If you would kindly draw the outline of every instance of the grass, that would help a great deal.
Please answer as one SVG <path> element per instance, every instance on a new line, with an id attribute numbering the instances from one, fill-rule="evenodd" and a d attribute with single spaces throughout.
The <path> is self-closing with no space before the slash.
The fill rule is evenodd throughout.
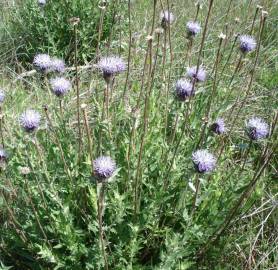
<path id="1" fill-rule="evenodd" d="M 230 85 L 239 56 L 238 42 L 233 49 L 234 34 L 249 34 L 257 5 L 251 1 L 233 1 L 227 16 L 228 5 L 224 1 L 214 0 L 199 62 L 207 69 L 208 77 L 204 83 L 196 84 L 196 94 L 184 103 L 177 101 L 173 93 L 175 83 L 186 71 L 187 66 L 197 65 L 209 2 L 205 0 L 197 16 L 203 30 L 194 40 L 188 58 L 185 24 L 196 16 L 196 6 L 190 0 L 181 6 L 180 1 L 174 0 L 168 2 L 176 18 L 167 35 L 166 49 L 164 49 L 164 34 L 156 30 L 160 27 L 159 12 L 167 6 L 168 1 L 131 1 L 131 44 L 129 38 L 128 17 L 124 17 L 122 32 L 113 32 L 113 41 L 108 49 L 104 42 L 100 49 L 102 55 L 119 54 L 128 62 L 128 50 L 131 45 L 130 63 L 130 72 L 116 75 L 111 93 L 108 118 L 103 116 L 105 83 L 100 73 L 93 68 L 79 71 L 81 115 L 81 154 L 79 159 L 79 142 L 74 71 L 69 71 L 64 75 L 72 81 L 73 89 L 63 99 L 63 114 L 59 107 L 59 100 L 50 92 L 48 83 L 38 74 L 21 78 L 13 69 L 3 65 L 0 84 L 7 94 L 2 109 L 4 147 L 10 155 L 1 169 L 1 248 L 0 261 L 3 269 L 105 269 L 104 254 L 108 255 L 108 269 L 277 269 L 277 153 L 273 152 L 277 147 L 277 57 L 277 8 L 274 1 L 269 0 L 260 2 L 268 12 L 256 66 L 256 52 L 248 53 Z M 104 253 L 99 238 L 98 202 L 100 187 L 92 176 L 91 160 L 103 154 L 111 156 L 116 162 L 117 169 L 112 181 L 105 185 L 105 207 L 102 226 L 105 249 Z M 254 142 L 250 148 L 245 126 L 247 120 L 254 115 L 261 117 L 272 127 L 271 136 L 261 141 Z M 219 158 L 215 170 L 209 174 L 197 174 L 191 160 L 192 152 L 199 148 L 207 149 Z M 20 128 L 18 120 L 20 114 L 28 108 L 36 109 L 42 115 L 42 122 L 38 131 L 33 134 L 27 134 Z M 212 133 L 209 128 L 218 116 L 224 118 L 227 128 L 226 134 L 219 136 Z M 215 80 L 215 64 L 221 31 L 227 35 L 221 44 L 217 76 Z M 253 34 L 259 43 L 261 9 L 254 23 Z M 197 178 L 201 183 L 196 208 L 192 212 Z M 148 37 L 152 28 L 154 2 L 156 2 L 153 38 Z M 173 133 L 177 114 L 179 118 L 174 138 Z M 123 97 L 127 77 L 126 95 Z M 238 209 L 231 215 L 239 201 Z M 208 115 L 210 97 L 212 102 Z M 254 185 L 247 189 L 253 179 Z"/>

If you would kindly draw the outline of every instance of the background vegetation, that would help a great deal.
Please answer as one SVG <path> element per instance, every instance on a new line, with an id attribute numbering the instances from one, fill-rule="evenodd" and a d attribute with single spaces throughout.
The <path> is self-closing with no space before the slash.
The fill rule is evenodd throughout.
<path id="1" fill-rule="evenodd" d="M 47 80 L 43 81 L 40 75 L 19 77 L 18 73 L 32 68 L 30 64 L 36 52 L 46 52 L 53 56 L 64 57 L 69 67 L 74 63 L 74 35 L 68 20 L 74 16 L 80 17 L 78 28 L 78 63 L 96 62 L 95 55 L 101 11 L 98 1 L 81 0 L 73 1 L 49 1 L 43 9 L 39 9 L 35 0 L 1 3 L 0 48 L 2 66 L 0 86 L 7 94 L 1 110 L 1 131 L 4 146 L 10 157 L 1 167 L 0 229 L 1 269 L 104 269 L 103 255 L 98 236 L 97 197 L 96 183 L 92 177 L 91 160 L 102 154 L 110 155 L 116 161 L 118 169 L 113 181 L 106 185 L 103 225 L 109 269 L 277 269 L 277 148 L 277 94 L 278 74 L 277 70 L 278 38 L 277 28 L 278 8 L 275 0 L 254 1 L 250 0 L 213 1 L 201 61 L 208 73 L 208 81 L 197 86 L 197 92 L 190 102 L 190 115 L 184 116 L 184 109 L 188 108 L 189 102 L 179 103 L 173 94 L 175 82 L 185 73 L 187 67 L 197 64 L 209 1 L 203 1 L 197 17 L 203 29 L 193 42 L 191 53 L 187 56 L 186 22 L 195 18 L 197 7 L 193 1 L 156 1 L 154 28 L 160 28 L 159 12 L 169 6 L 176 18 L 167 35 L 158 31 L 150 38 L 155 1 L 131 1 L 111 0 L 106 7 L 100 49 L 101 55 L 119 55 L 130 62 L 130 71 L 115 77 L 109 110 L 110 118 L 102 119 L 105 83 L 100 73 L 93 69 L 79 69 L 81 114 L 82 148 L 80 160 L 78 153 L 78 132 L 75 71 L 70 70 L 64 75 L 72 81 L 74 88 L 63 100 L 63 114 L 60 109 L 58 99 L 50 92 Z M 268 13 L 261 41 L 259 56 L 251 91 L 247 91 L 256 58 L 256 51 L 247 56 L 230 84 L 239 57 L 238 42 L 233 46 L 235 34 L 250 34 L 257 4 L 261 4 Z M 227 35 L 221 47 L 217 78 L 217 91 L 214 96 L 202 146 L 217 156 L 223 150 L 214 173 L 197 176 L 190 156 L 196 148 L 203 130 L 208 106 L 215 80 L 215 64 L 221 31 Z M 261 117 L 272 127 L 270 136 L 265 140 L 253 143 L 250 148 L 245 128 L 246 120 L 255 115 Z M 19 126 L 18 118 L 28 107 L 38 110 L 43 117 L 41 127 L 34 135 L 26 134 Z M 255 185 L 244 199 L 227 227 L 215 242 L 211 242 L 211 237 L 224 225 L 227 218 L 261 168 L 263 169 Z M 225 119 L 228 132 L 221 136 L 214 135 L 208 128 L 218 116 Z M 201 182 L 201 188 L 194 216 L 192 210 L 195 180 L 198 176 Z M 140 185 L 140 210 L 134 214 L 134 187 L 137 179 Z M 253 35 L 259 40 L 261 12 L 259 8 L 254 24 Z M 175 138 L 171 141 L 176 115 L 180 115 Z M 88 116 L 90 134 L 88 138 L 84 114 Z M 127 7 L 130 2 L 130 21 Z M 92 143 L 92 155 L 90 155 L 90 139 Z"/>

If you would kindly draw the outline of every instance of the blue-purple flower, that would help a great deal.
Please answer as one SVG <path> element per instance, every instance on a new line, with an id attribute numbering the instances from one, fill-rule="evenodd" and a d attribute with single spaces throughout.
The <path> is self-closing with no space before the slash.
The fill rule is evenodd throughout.
<path id="1" fill-rule="evenodd" d="M 201 31 L 201 27 L 199 23 L 198 22 L 190 21 L 186 24 L 186 26 L 187 32 L 189 37 L 194 37 Z"/>
<path id="2" fill-rule="evenodd" d="M 71 89 L 71 85 L 70 81 L 62 77 L 57 77 L 55 78 L 50 80 L 50 84 L 53 92 L 56 96 L 61 97 L 62 97 Z"/>
<path id="3" fill-rule="evenodd" d="M 246 35 L 242 35 L 239 40 L 240 42 L 240 49 L 243 53 L 247 53 L 252 51 L 255 50 L 256 46 L 256 41 L 252 36 Z"/>
<path id="4" fill-rule="evenodd" d="M 126 64 L 122 58 L 116 56 L 112 56 L 110 57 L 105 57 L 101 58 L 97 65 L 97 68 L 101 70 L 103 74 L 104 79 L 108 82 L 113 78 L 113 76 L 126 70 Z"/>
<path id="5" fill-rule="evenodd" d="M 38 4 L 40 7 L 44 7 L 46 4 L 46 0 L 38 0 Z"/>
<path id="6" fill-rule="evenodd" d="M 52 67 L 52 63 L 51 58 L 48 54 L 38 54 L 34 57 L 33 64 L 36 69 L 42 72 L 46 72 L 50 71 Z"/>
<path id="7" fill-rule="evenodd" d="M 225 127 L 225 123 L 223 119 L 221 118 L 219 118 L 212 124 L 211 129 L 214 133 L 215 133 L 219 135 L 225 133 L 226 129 Z"/>
<path id="8" fill-rule="evenodd" d="M 175 18 L 172 12 L 171 12 L 167 10 L 163 11 L 161 11 L 160 16 L 161 21 L 161 25 L 164 29 L 167 28 L 168 25 L 172 24 Z"/>
<path id="9" fill-rule="evenodd" d="M 4 102 L 5 96 L 5 92 L 4 91 L 0 89 L 0 105 Z"/>
<path id="10" fill-rule="evenodd" d="M 247 133 L 250 139 L 253 140 L 258 140 L 263 139 L 267 137 L 269 133 L 269 127 L 267 123 L 262 119 L 258 117 L 253 117 L 247 121 Z"/>
<path id="11" fill-rule="evenodd" d="M 116 165 L 115 161 L 110 158 L 112 157 L 106 156 L 101 156 L 99 157 L 93 161 L 93 168 L 94 174 L 97 178 L 98 180 L 103 181 L 111 177 L 115 171 L 116 169 Z"/>
<path id="12" fill-rule="evenodd" d="M 195 151 L 192 155 L 192 159 L 196 169 L 199 173 L 203 173 L 210 172 L 214 170 L 216 166 L 216 158 L 210 153 L 205 149 Z"/>
<path id="13" fill-rule="evenodd" d="M 65 67 L 66 69 L 65 63 L 63 59 L 56 58 L 52 58 L 51 61 L 51 69 L 56 72 L 60 73 L 64 73 L 65 71 Z"/>
<path id="14" fill-rule="evenodd" d="M 8 155 L 7 154 L 5 150 L 1 147 L 0 148 L 0 163 L 4 162 L 5 161 L 6 161 Z"/>
<path id="15" fill-rule="evenodd" d="M 176 95 L 179 100 L 184 101 L 186 100 L 186 98 L 194 94 L 193 87 L 192 83 L 185 79 L 179 79 L 176 83 L 175 87 L 176 89 Z"/>
<path id="16" fill-rule="evenodd" d="M 197 72 L 197 66 L 192 66 L 194 67 L 189 67 L 187 70 L 187 74 L 192 80 L 196 79 L 198 83 L 199 82 L 204 82 L 206 79 L 206 73 L 205 69 L 201 66 L 199 66 L 198 73 Z"/>
<path id="17" fill-rule="evenodd" d="M 20 124 L 26 132 L 32 132 L 36 130 L 39 126 L 41 118 L 40 114 L 36 111 L 31 109 L 29 109 L 22 113 L 19 119 Z"/>

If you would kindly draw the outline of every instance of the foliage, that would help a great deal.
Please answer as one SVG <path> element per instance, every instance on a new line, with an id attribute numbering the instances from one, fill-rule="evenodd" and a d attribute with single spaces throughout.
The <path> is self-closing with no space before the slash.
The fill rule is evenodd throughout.
<path id="1" fill-rule="evenodd" d="M 109 269 L 159 270 L 180 269 L 277 269 L 277 152 L 267 159 L 277 145 L 277 126 L 265 140 L 250 142 L 245 129 L 246 120 L 255 115 L 262 118 L 274 128 L 277 123 L 277 65 L 274 59 L 277 49 L 273 27 L 277 13 L 271 1 L 264 1 L 269 14 L 263 36 L 251 92 L 247 91 L 252 75 L 257 52 L 252 52 L 243 59 L 239 70 L 235 72 L 240 56 L 237 43 L 233 47 L 234 35 L 250 33 L 256 6 L 248 1 L 232 1 L 232 9 L 225 16 L 228 7 L 225 1 L 214 1 L 201 60 L 208 73 L 207 82 L 197 84 L 195 96 L 183 103 L 173 95 L 175 82 L 183 76 L 187 66 L 197 65 L 203 32 L 196 37 L 191 45 L 186 38 L 185 23 L 195 17 L 196 7 L 190 0 L 187 7 L 180 7 L 180 0 L 176 0 L 171 7 L 176 19 L 167 34 L 156 31 L 151 39 L 146 37 L 151 31 L 153 11 L 153 1 L 131 1 L 131 45 L 129 35 L 120 36 L 116 31 L 112 33 L 111 48 L 102 47 L 102 55 L 119 54 L 128 62 L 128 49 L 131 48 L 130 71 L 115 76 L 109 94 L 109 117 L 106 116 L 105 90 L 107 86 L 100 72 L 94 70 L 79 69 L 78 78 L 80 89 L 80 112 L 81 138 L 79 137 L 75 72 L 70 69 L 65 75 L 75 87 L 61 101 L 50 91 L 49 82 L 53 74 L 37 74 L 30 76 L 20 77 L 4 68 L 1 85 L 7 95 L 1 110 L 3 115 L 0 119 L 0 137 L 8 155 L 6 162 L 1 161 L 0 232 L 0 269 L 64 269 L 106 269 L 99 237 L 99 210 L 100 186 L 92 175 L 92 160 L 101 155 L 109 155 L 116 161 L 117 169 L 111 181 L 105 184 L 105 194 L 102 229 L 108 257 Z M 216 170 L 209 174 L 197 174 L 191 159 L 192 153 L 198 148 L 205 148 L 218 157 Z M 74 53 L 71 49 L 72 40 L 67 44 L 45 33 L 45 40 L 34 40 L 43 52 L 49 45 L 49 52 L 66 57 L 70 62 Z M 29 108 L 39 111 L 43 119 L 38 131 L 30 134 L 21 129 L 18 120 L 20 114 Z M 225 221 L 261 168 L 261 173 L 227 226 L 215 241 L 210 242 L 212 236 L 225 225 Z M 93 30 L 86 25 L 80 25 L 80 45 L 78 49 L 80 60 L 94 58 L 94 53 L 84 45 L 90 43 L 82 33 Z M 93 9 L 99 19 L 100 11 L 84 1 L 68 1 L 79 11 L 70 15 L 81 17 L 81 23 Z M 224 135 L 215 135 L 209 127 L 219 116 L 225 120 L 227 131 Z M 65 1 L 49 1 L 45 11 L 52 15 L 63 11 L 51 9 L 60 5 L 66 8 Z M 217 77 L 215 64 L 219 43 L 219 33 L 225 31 L 227 38 L 222 42 Z M 66 20 L 59 24 L 52 20 L 46 24 L 60 31 L 71 31 Z M 21 52 L 31 59 L 36 50 L 22 40 Z M 208 6 L 206 1 L 198 16 L 203 31 Z M 162 8 L 157 0 L 155 20 L 155 28 L 160 27 L 159 13 Z M 258 39 L 260 20 L 259 15 L 255 21 L 253 35 Z M 27 2 L 34 14 L 40 14 L 34 3 Z M 193 205 L 198 180 L 200 184 L 195 209 Z M 89 8 L 77 9 L 80 3 L 87 3 Z M 137 181 L 138 187 L 137 194 L 134 189 Z M 59 18 L 69 17 L 63 13 Z M 206 118 L 212 96 L 210 111 Z M 104 32 L 109 35 L 109 26 Z M 208 245 L 204 253 L 199 252 Z M 161 1 L 165 7 L 168 1 Z"/>
<path id="2" fill-rule="evenodd" d="M 80 22 L 78 26 L 78 36 L 79 62 L 82 63 L 92 60 L 98 43 L 98 31 L 101 25 L 100 20 L 102 12 L 100 7 L 105 6 L 100 0 L 68 0 L 62 1 L 48 0 L 44 7 L 40 7 L 36 0 L 26 0 L 19 3 L 13 7 L 10 7 L 8 11 L 10 15 L 5 17 L 7 17 L 5 25 L 5 35 L 2 39 L 7 39 L 8 44 L 5 46 L 15 46 L 14 57 L 17 58 L 10 61 L 18 61 L 22 64 L 31 63 L 35 54 L 40 53 L 47 53 L 64 58 L 66 62 L 73 63 L 74 41 L 74 36 L 73 27 L 69 20 L 74 17 L 80 18 Z M 120 16 L 124 16 L 126 10 L 122 4 L 116 5 L 116 1 L 108 1 L 103 11 L 104 16 L 103 21 L 103 29 L 100 41 L 105 42 L 107 47 L 112 31 L 119 31 L 117 20 L 119 20 Z"/>

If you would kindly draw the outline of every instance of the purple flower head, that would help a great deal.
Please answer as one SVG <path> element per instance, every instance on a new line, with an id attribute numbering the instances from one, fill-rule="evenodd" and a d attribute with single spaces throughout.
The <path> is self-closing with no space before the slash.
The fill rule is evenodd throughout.
<path id="1" fill-rule="evenodd" d="M 5 162 L 8 156 L 5 150 L 1 147 L 0 148 L 0 163 L 4 162 L 4 160 Z"/>
<path id="2" fill-rule="evenodd" d="M 94 160 L 93 162 L 93 166 L 94 174 L 97 178 L 98 180 L 103 181 L 111 177 L 115 171 L 116 169 L 116 164 L 114 160 L 113 160 L 108 156 L 101 156 Z"/>
<path id="3" fill-rule="evenodd" d="M 56 96 L 61 97 L 62 97 L 70 90 L 71 86 L 71 85 L 70 81 L 62 77 L 57 77 L 55 78 L 50 80 L 50 84 L 53 92 Z"/>
<path id="4" fill-rule="evenodd" d="M 214 133 L 215 133 L 219 135 L 225 133 L 226 130 L 224 120 L 221 118 L 219 118 L 212 124 L 211 129 Z"/>
<path id="5" fill-rule="evenodd" d="M 267 123 L 262 119 L 257 117 L 252 117 L 254 118 L 249 119 L 247 123 L 247 133 L 250 139 L 253 140 L 257 140 L 266 138 L 269 133 L 269 127 Z"/>
<path id="6" fill-rule="evenodd" d="M 198 150 L 192 154 L 192 159 L 196 169 L 199 173 L 204 173 L 213 171 L 216 165 L 216 158 L 210 153 L 207 150 L 203 149 L 202 150 Z"/>
<path id="7" fill-rule="evenodd" d="M 126 64 L 123 60 L 122 58 L 116 56 L 112 56 L 110 57 L 105 57 L 101 59 L 100 60 L 97 65 L 98 68 L 103 72 L 103 76 L 106 81 L 109 82 L 114 75 L 122 72 L 126 70 Z"/>
<path id="8" fill-rule="evenodd" d="M 40 7 L 44 7 L 46 4 L 46 0 L 38 0 L 38 4 Z"/>
<path id="9" fill-rule="evenodd" d="M 161 24 L 162 28 L 166 29 L 168 25 L 173 23 L 173 22 L 175 18 L 172 12 L 171 12 L 167 10 L 163 11 L 162 10 L 160 14 Z"/>
<path id="10" fill-rule="evenodd" d="M 42 72 L 47 72 L 51 70 L 52 66 L 52 62 L 50 56 L 47 54 L 38 54 L 34 57 L 33 64 L 36 69 Z"/>
<path id="11" fill-rule="evenodd" d="M 256 47 L 256 40 L 251 36 L 246 35 L 242 35 L 239 40 L 240 42 L 240 49 L 243 53 L 247 53 L 253 51 Z"/>
<path id="12" fill-rule="evenodd" d="M 197 79 L 197 82 L 204 82 L 206 79 L 206 73 L 205 69 L 201 66 L 199 67 L 198 72 L 197 74 L 197 66 L 193 66 L 195 67 L 189 67 L 187 70 L 187 74 L 190 78 L 194 80 L 195 79 Z"/>
<path id="13" fill-rule="evenodd" d="M 39 126 L 41 117 L 39 113 L 37 111 L 30 109 L 29 109 L 22 113 L 19 119 L 20 123 L 20 124 L 26 132 L 32 132 L 36 130 Z"/>
<path id="14" fill-rule="evenodd" d="M 52 58 L 54 59 L 51 59 L 51 69 L 56 72 L 60 73 L 64 73 L 65 71 L 65 64 L 64 60 L 56 58 Z"/>
<path id="15" fill-rule="evenodd" d="M 4 102 L 5 96 L 5 92 L 4 91 L 0 89 L 0 105 Z"/>
<path id="16" fill-rule="evenodd" d="M 190 21 L 186 24 L 186 26 L 187 32 L 189 37 L 194 37 L 201 31 L 201 27 L 199 23 L 198 22 Z"/>
<path id="17" fill-rule="evenodd" d="M 176 83 L 176 95 L 179 100 L 184 101 L 186 100 L 186 98 L 194 94 L 192 91 L 193 90 L 193 86 L 192 83 L 185 79 L 179 79 Z"/>

